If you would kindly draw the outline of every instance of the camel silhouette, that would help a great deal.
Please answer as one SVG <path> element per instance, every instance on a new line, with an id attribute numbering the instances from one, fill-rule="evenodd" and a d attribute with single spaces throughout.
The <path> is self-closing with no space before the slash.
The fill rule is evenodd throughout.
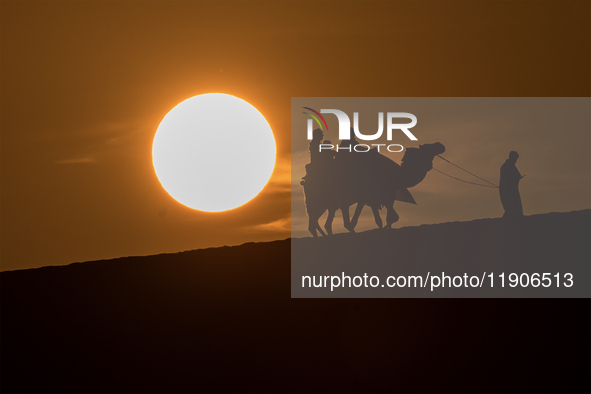
<path id="1" fill-rule="evenodd" d="M 367 152 L 359 152 L 344 150 L 335 153 L 334 159 L 317 163 L 311 163 L 306 166 L 307 173 L 301 182 L 304 191 L 307 213 L 309 218 L 308 229 L 314 237 L 332 234 L 332 224 L 337 209 L 342 211 L 344 226 L 349 232 L 354 232 L 363 207 L 367 205 L 371 208 L 378 228 L 384 227 L 378 211 L 384 206 L 387 211 L 385 228 L 389 229 L 400 218 L 393 206 L 395 200 L 416 203 L 408 190 L 422 181 L 432 168 L 432 162 L 435 156 L 444 152 L 446 148 L 439 142 L 407 149 L 400 165 L 382 154 L 375 148 Z M 326 234 L 319 225 L 318 220 L 327 209 L 328 215 L 324 226 Z M 349 206 L 357 204 L 353 218 L 349 217 Z M 343 141 L 340 147 L 348 147 L 348 141 Z"/>

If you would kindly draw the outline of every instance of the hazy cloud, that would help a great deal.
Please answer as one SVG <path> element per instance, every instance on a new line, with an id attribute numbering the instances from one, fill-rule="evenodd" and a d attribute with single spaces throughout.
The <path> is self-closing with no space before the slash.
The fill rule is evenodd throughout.
<path id="1" fill-rule="evenodd" d="M 276 232 L 290 232 L 291 228 L 291 218 L 289 216 L 267 223 L 252 226 L 248 226 L 247 229 L 252 230 Z"/>

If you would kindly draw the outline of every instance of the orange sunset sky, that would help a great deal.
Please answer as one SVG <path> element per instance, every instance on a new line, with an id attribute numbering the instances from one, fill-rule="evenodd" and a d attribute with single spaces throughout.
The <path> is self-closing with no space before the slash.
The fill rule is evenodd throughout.
<path id="1" fill-rule="evenodd" d="M 590 1 L 449 2 L 445 1 L 331 2 L 231 2 L 121 1 L 57 2 L 1 1 L 1 270 L 9 270 L 134 255 L 143 255 L 290 237 L 290 97 L 589 97 L 591 92 L 591 5 Z M 155 130 L 166 113 L 184 99 L 210 91 L 232 94 L 253 104 L 266 118 L 274 131 L 277 147 L 277 163 L 269 184 L 253 201 L 233 211 L 206 214 L 186 207 L 171 198 L 157 180 L 152 165 L 151 149 Z M 581 130 L 574 139 L 566 137 L 560 155 L 546 154 L 558 164 L 557 181 L 564 202 L 555 206 L 543 199 L 529 212 L 523 188 L 525 214 L 589 208 L 589 130 Z M 494 216 L 496 211 L 468 207 L 459 198 L 445 209 L 458 211 L 458 221 Z M 462 164 L 498 182 L 498 168 L 478 168 L 478 157 L 463 157 Z M 517 138 L 514 149 L 523 151 L 543 142 Z M 415 215 L 405 225 L 438 222 L 438 217 Z M 522 155 L 517 167 L 528 174 L 527 156 Z M 507 153 L 503 147 L 499 167 Z"/>

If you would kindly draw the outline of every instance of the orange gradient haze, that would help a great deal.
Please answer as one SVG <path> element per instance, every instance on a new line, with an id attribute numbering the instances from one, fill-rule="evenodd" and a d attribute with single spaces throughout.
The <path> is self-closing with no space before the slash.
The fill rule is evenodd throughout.
<path id="1" fill-rule="evenodd" d="M 133 255 L 145 255 L 290 237 L 290 97 L 588 97 L 591 92 L 591 6 L 589 2 L 241 2 L 36 2 L 2 1 L 1 6 L 1 270 L 11 270 Z M 159 124 L 170 109 L 187 98 L 210 92 L 221 92 L 241 98 L 259 110 L 274 132 L 278 159 L 268 184 L 253 200 L 233 210 L 218 213 L 198 212 L 177 202 L 161 187 L 152 165 L 152 142 Z M 589 208 L 590 184 L 580 180 L 590 169 L 588 129 L 577 145 L 565 140 L 559 155 L 547 154 L 555 170 L 549 192 L 540 196 L 543 209 L 561 211 Z M 440 183 L 426 181 L 416 214 L 405 225 L 439 222 L 438 212 L 457 212 L 458 221 L 491 215 L 490 209 L 464 204 L 477 189 L 443 204 L 437 202 Z M 478 152 L 461 152 L 461 164 L 478 172 L 498 173 L 498 166 L 483 167 Z M 513 150 L 534 152 L 543 141 L 517 138 L 506 142 Z M 450 152 L 457 136 L 452 129 L 443 141 Z M 522 154 L 519 164 L 523 173 L 528 173 L 528 154 Z M 532 213 L 524 196 L 525 214 Z M 497 159 L 501 165 L 508 151 Z"/>

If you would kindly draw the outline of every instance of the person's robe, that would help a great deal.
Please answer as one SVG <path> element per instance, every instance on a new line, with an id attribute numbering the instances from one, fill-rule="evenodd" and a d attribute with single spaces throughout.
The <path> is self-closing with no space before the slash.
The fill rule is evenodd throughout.
<path id="1" fill-rule="evenodd" d="M 504 218 L 514 218 L 523 216 L 523 211 L 521 199 L 518 186 L 521 179 L 521 175 L 514 162 L 508 160 L 501 166 L 500 173 L 499 192 L 502 205 L 505 211 Z"/>

